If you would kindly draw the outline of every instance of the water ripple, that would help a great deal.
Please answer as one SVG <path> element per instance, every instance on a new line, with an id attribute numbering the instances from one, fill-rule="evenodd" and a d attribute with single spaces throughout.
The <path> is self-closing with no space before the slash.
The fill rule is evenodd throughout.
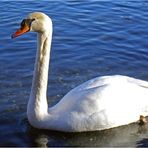
<path id="1" fill-rule="evenodd" d="M 31 129 L 26 120 L 26 106 L 29 96 L 36 50 L 36 35 L 33 33 L 29 33 L 14 40 L 11 39 L 11 35 L 19 26 L 21 21 L 29 13 L 35 11 L 41 11 L 46 13 L 52 18 L 54 27 L 51 58 L 49 84 L 48 99 L 50 106 L 57 103 L 62 97 L 68 91 L 79 84 L 91 78 L 103 75 L 120 74 L 127 75 L 143 79 L 148 81 L 148 42 L 147 44 L 148 36 L 148 15 L 148 2 L 144 0 L 126 1 L 118 0 L 120 1 L 88 0 L 84 1 L 78 0 L 67 0 L 63 1 L 59 0 L 53 0 L 49 1 L 27 1 L 2 1 L 0 7 L 0 15 L 1 21 L 0 25 L 1 31 L 0 41 L 1 45 L 0 50 L 0 100 L 1 106 L 0 110 L 1 116 L 0 125 L 0 146 L 40 146 L 36 143 L 47 137 L 48 145 L 51 146 L 55 145 L 62 146 L 84 146 L 88 145 L 95 146 L 113 146 L 122 145 L 131 146 L 137 144 L 138 135 L 135 139 L 131 135 L 129 129 L 119 129 L 119 132 L 124 131 L 125 142 L 123 142 L 123 136 L 116 131 L 111 131 L 110 134 L 104 132 L 91 133 L 91 137 L 87 134 L 79 134 L 72 138 L 73 134 L 66 135 L 54 132 L 49 135 L 49 134 L 33 129 Z M 114 137 L 115 133 L 120 136 Z M 102 134 L 106 139 L 101 138 Z M 128 138 L 125 133 L 129 133 Z M 36 136 L 42 134 L 46 136 Z M 109 140 L 109 144 L 105 142 Z"/>

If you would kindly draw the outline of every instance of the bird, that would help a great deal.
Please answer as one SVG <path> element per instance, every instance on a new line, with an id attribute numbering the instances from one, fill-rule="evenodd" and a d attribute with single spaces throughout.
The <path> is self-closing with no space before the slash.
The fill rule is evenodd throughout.
<path id="1" fill-rule="evenodd" d="M 33 12 L 28 14 L 26 18 L 21 22 L 20 27 L 17 31 L 12 34 L 12 38 L 15 38 L 24 34 L 28 32 L 37 32 L 37 50 L 34 69 L 32 84 L 31 89 L 29 100 L 27 106 L 27 117 L 29 122 L 34 128 L 50 130 L 65 132 L 80 132 L 97 131 L 104 130 L 121 126 L 131 124 L 129 123 L 135 122 L 140 118 L 148 115 L 148 82 L 146 81 L 122 75 L 111 75 L 96 77 L 85 82 L 79 85 L 71 90 L 56 104 L 48 108 L 47 98 L 48 74 L 49 67 L 51 46 L 52 38 L 52 21 L 49 16 L 42 12 Z"/>

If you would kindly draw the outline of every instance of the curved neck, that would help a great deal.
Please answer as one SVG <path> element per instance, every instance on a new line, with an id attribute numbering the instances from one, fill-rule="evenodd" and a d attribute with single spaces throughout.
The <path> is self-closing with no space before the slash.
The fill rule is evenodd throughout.
<path id="1" fill-rule="evenodd" d="M 31 92 L 29 101 L 27 111 L 28 109 L 29 115 L 31 111 L 34 115 L 35 112 L 35 116 L 39 116 L 47 113 L 48 111 L 48 107 L 46 95 L 47 91 L 48 77 L 48 71 L 50 56 L 51 41 L 52 37 L 52 30 L 48 35 L 45 33 L 38 33 L 38 45 L 36 57 L 34 73 L 33 78 Z"/>

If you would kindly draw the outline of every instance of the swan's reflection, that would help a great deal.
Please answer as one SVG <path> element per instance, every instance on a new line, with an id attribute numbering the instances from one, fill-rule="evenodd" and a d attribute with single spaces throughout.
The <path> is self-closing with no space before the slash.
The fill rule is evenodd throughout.
<path id="1" fill-rule="evenodd" d="M 36 143 L 38 147 L 47 147 L 48 141 L 48 136 L 44 134 L 39 135 L 35 140 L 35 144 Z"/>
<path id="2" fill-rule="evenodd" d="M 140 126 L 136 123 L 134 123 L 129 125 L 128 125 L 112 129 L 101 131 L 94 132 L 76 133 L 67 133 L 52 131 L 38 130 L 31 127 L 29 130 L 29 135 L 32 139 L 34 144 L 32 146 L 44 147 L 57 146 L 84 146 L 94 146 L 92 147 L 99 146 L 103 147 L 106 146 L 129 146 L 136 147 L 142 145 L 142 140 L 144 139 L 148 139 L 146 138 L 148 135 L 148 126 L 147 124 L 143 126 L 139 127 Z"/>

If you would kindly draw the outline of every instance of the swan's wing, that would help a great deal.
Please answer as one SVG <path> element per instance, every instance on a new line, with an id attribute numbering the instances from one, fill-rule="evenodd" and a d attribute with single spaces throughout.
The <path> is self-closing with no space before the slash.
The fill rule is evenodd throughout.
<path id="1" fill-rule="evenodd" d="M 129 77 L 126 77 L 128 82 L 131 83 L 135 84 L 136 85 L 141 87 L 146 88 L 148 89 L 148 82 L 146 81 L 133 78 Z"/>
<path id="2" fill-rule="evenodd" d="M 109 110 L 114 108 L 114 111 L 121 110 L 123 103 L 123 111 L 125 107 L 125 106 L 129 108 L 134 108 L 134 106 L 141 105 L 148 104 L 147 100 L 148 96 L 148 82 L 133 78 L 125 76 L 117 75 L 113 75 L 115 76 L 108 76 L 98 77 L 94 79 L 90 80 L 75 88 L 71 91 L 65 96 L 68 100 L 69 97 L 74 98 L 71 100 L 75 105 L 74 101 L 79 102 L 77 105 L 81 104 L 82 103 L 84 107 L 84 109 L 87 108 L 84 104 L 84 103 L 88 105 L 89 110 L 93 109 L 92 110 L 87 112 L 94 114 L 97 112 L 108 109 Z"/>
<path id="3" fill-rule="evenodd" d="M 52 109 L 56 109 L 56 111 L 69 110 L 75 110 L 79 111 L 83 109 L 85 110 L 87 107 L 83 104 L 88 104 L 90 110 L 90 108 L 91 108 L 97 111 L 101 109 L 100 108 L 101 104 L 105 102 L 116 101 L 121 100 L 123 101 L 129 99 L 128 103 L 129 102 L 133 101 L 134 98 L 138 100 L 138 96 L 142 95 L 140 96 L 146 99 L 145 95 L 146 97 L 148 93 L 147 87 L 148 89 L 148 82 L 129 77 L 125 76 L 117 75 L 113 75 L 115 76 L 108 76 L 98 77 L 90 80 L 80 85 L 73 89 L 64 96 L 60 101 L 60 102 L 55 105 Z"/>
<path id="4" fill-rule="evenodd" d="M 100 111 L 101 102 L 105 102 L 106 97 L 107 98 L 109 99 L 111 98 L 105 95 L 108 94 L 108 91 L 113 91 L 115 95 L 116 88 L 115 88 L 117 85 L 117 87 L 121 84 L 119 83 L 127 82 L 127 81 L 124 76 L 104 76 L 102 77 L 98 77 L 90 80 L 76 87 L 66 94 L 54 107 L 50 108 L 50 111 L 58 112 L 71 111 L 71 112 L 75 110 L 75 111 L 80 112 L 80 111 L 84 112 L 88 107 L 89 109 L 88 113 L 90 114 L 93 113 L 99 109 Z M 91 109 L 93 110 L 95 110 L 91 112 Z M 113 87 L 111 86 L 114 85 L 115 87 Z M 86 110 L 85 112 L 86 114 Z"/>
<path id="5" fill-rule="evenodd" d="M 80 90 L 88 89 L 90 88 L 101 87 L 99 86 L 114 84 L 126 82 L 126 83 L 130 83 L 143 87 L 148 88 L 148 82 L 143 80 L 141 80 L 134 78 L 126 76 L 119 75 L 115 75 L 113 76 L 107 76 L 97 77 L 88 81 L 87 81 L 84 83 L 75 88 L 75 89 Z"/>
<path id="6" fill-rule="evenodd" d="M 63 97 L 63 99 L 58 103 L 50 110 L 53 114 L 57 115 L 58 118 L 64 122 L 66 121 L 68 125 L 72 126 L 72 128 L 87 130 L 102 129 L 109 128 L 129 123 L 138 120 L 140 115 L 148 115 L 148 100 L 147 102 L 148 94 L 148 82 L 124 76 L 106 76 L 93 79 L 86 82 L 73 89 Z"/>

